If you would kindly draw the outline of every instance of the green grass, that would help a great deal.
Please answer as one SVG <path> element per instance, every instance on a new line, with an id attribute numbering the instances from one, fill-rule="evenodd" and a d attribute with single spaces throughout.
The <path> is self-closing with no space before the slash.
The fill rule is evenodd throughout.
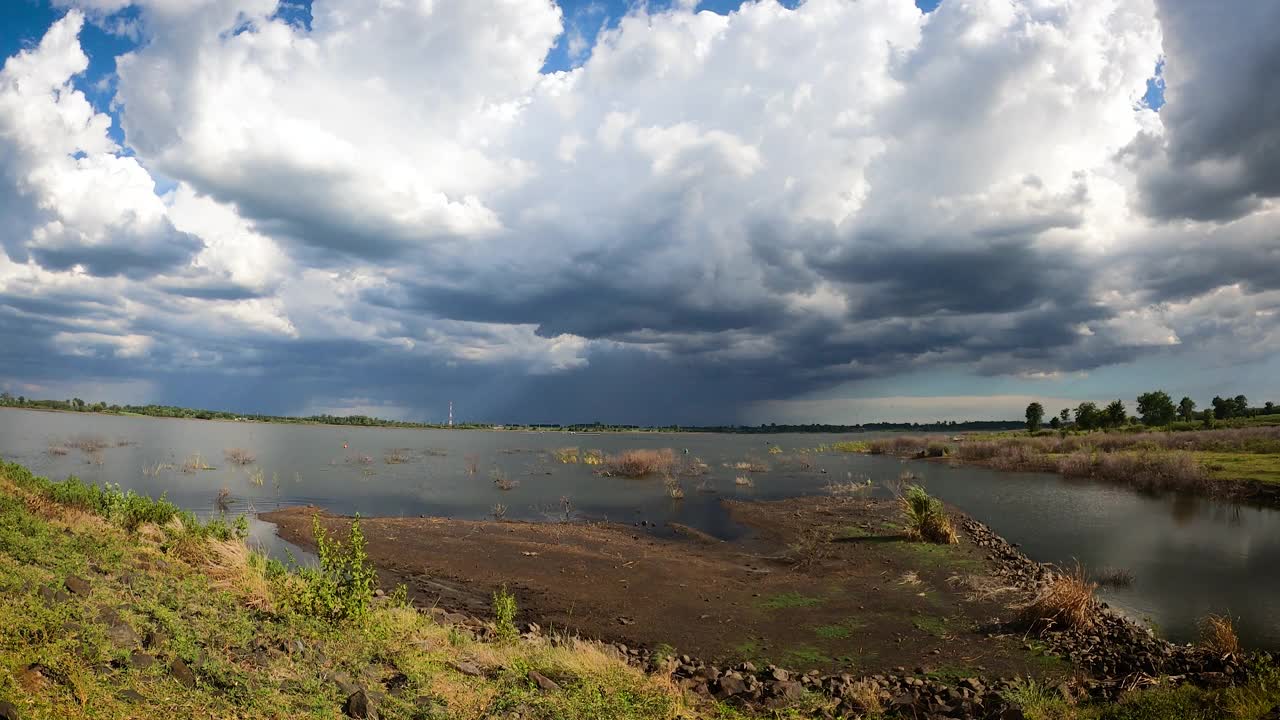
<path id="1" fill-rule="evenodd" d="M 918 615 L 911 620 L 913 627 L 936 637 L 946 637 L 950 632 L 947 619 L 943 617 L 922 615 Z"/>
<path id="2" fill-rule="evenodd" d="M 809 596 L 794 592 L 785 592 L 760 599 L 758 606 L 766 610 L 776 610 L 811 607 L 819 605 L 824 602 L 821 598 Z"/>
<path id="3" fill-rule="evenodd" d="M 818 648 L 802 645 L 784 650 L 783 659 L 785 666 L 800 670 L 807 670 L 819 666 L 828 665 L 833 662 L 832 658 Z"/>
<path id="4" fill-rule="evenodd" d="M 839 640 L 849 638 L 859 630 L 863 629 L 866 625 L 865 621 L 853 618 L 849 618 L 839 623 L 819 626 L 812 628 L 813 632 L 816 636 L 825 640 Z"/>
<path id="5" fill-rule="evenodd" d="M 24 718 L 123 720 L 136 717 L 339 718 L 350 690 L 339 687 L 339 678 L 370 690 L 381 718 L 492 718 L 522 707 L 522 718 L 664 720 L 719 717 L 717 710 L 691 707 L 665 683 L 610 657 L 599 645 L 574 639 L 489 643 L 475 639 L 469 631 L 443 625 L 399 601 L 371 599 L 365 612 L 333 615 L 297 611 L 289 600 L 304 577 L 251 553 L 235 535 L 219 537 L 194 527 L 134 522 L 140 513 L 163 512 L 131 500 L 137 511 L 120 513 L 79 484 L 61 485 L 31 476 L 18 466 L 0 462 L 0 683 L 0 701 L 13 702 Z M 120 633 L 126 623 L 136 638 L 155 637 L 145 652 L 156 660 L 143 670 L 130 668 L 132 653 L 144 651 Z M 558 681 L 560 690 L 538 690 L 527 678 L 532 669 Z M 61 594 L 71 574 L 90 582 L 88 595 Z M 182 685 L 171 669 L 180 660 L 194 672 L 195 687 Z M 484 677 L 470 677 L 455 666 L 463 661 L 484 669 Z M 343 541 L 350 571 L 352 543 Z M 144 700 L 131 702 L 126 692 L 138 693 Z"/>
<path id="6" fill-rule="evenodd" d="M 1267 483 L 1280 483 L 1280 454 L 1235 453 L 1225 452 L 1202 452 L 1193 453 L 1194 457 L 1209 471 L 1211 478 L 1227 480 L 1246 480 Z"/>

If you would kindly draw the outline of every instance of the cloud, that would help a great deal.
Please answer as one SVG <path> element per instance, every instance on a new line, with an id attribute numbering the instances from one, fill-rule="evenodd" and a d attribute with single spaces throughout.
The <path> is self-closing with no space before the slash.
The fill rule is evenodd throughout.
<path id="1" fill-rule="evenodd" d="M 1159 0 L 1158 7 L 1167 59 L 1164 69 L 1166 106 L 1161 113 L 1164 133 L 1141 136 L 1132 148 L 1142 181 L 1142 199 L 1146 208 L 1156 217 L 1219 221 L 1242 217 L 1280 194 L 1280 46 L 1275 42 L 1274 28 L 1280 25 L 1280 7 L 1273 3 L 1250 3 L 1228 9 L 1195 0 Z"/>
<path id="2" fill-rule="evenodd" d="M 1269 179 L 1271 44 L 1263 42 L 1268 10 L 1252 7 L 1241 20 L 1202 17 L 1194 4 L 1151 0 L 945 2 L 928 15 L 903 0 L 809 0 L 793 8 L 765 0 L 720 15 L 683 2 L 661 10 L 640 5 L 584 42 L 597 15 L 569 17 L 548 0 L 475 0 L 465 3 L 312 2 L 309 24 L 273 0 L 66 0 L 74 7 L 36 49 L 11 58 L 0 78 L 0 325 L 39 334 L 31 350 L 58 358 L 46 367 L 18 350 L 0 358 L 27 379 L 81 373 L 120 382 L 145 377 L 162 396 L 248 402 L 250 409 L 437 406 L 451 398 L 495 419 L 724 420 L 849 384 L 936 370 L 1038 382 L 1223 340 L 1274 349 L 1277 242 Z M 114 103 L 127 143 L 119 148 L 106 133 L 112 120 L 75 89 L 88 62 L 76 38 L 84 20 L 116 23 L 124 12 L 143 41 L 118 59 Z M 1155 67 L 1163 59 L 1168 103 L 1159 113 L 1140 102 Z M 573 69 L 544 74 L 544 61 L 567 33 Z"/>

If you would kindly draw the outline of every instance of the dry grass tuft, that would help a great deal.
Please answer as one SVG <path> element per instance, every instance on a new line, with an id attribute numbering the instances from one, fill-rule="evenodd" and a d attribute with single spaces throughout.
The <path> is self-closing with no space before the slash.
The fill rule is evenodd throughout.
<path id="1" fill-rule="evenodd" d="M 68 448 L 57 445 L 50 445 L 47 450 L 47 454 L 51 456 L 66 456 L 69 452 Z"/>
<path id="2" fill-rule="evenodd" d="M 225 514 L 229 511 L 233 499 L 231 491 L 226 487 L 222 487 L 216 495 L 214 503 L 215 507 L 220 513 Z"/>
<path id="3" fill-rule="evenodd" d="M 228 448 L 224 450 L 224 456 L 228 462 L 239 465 L 248 465 L 256 462 L 256 456 L 251 452 L 242 448 Z"/>
<path id="4" fill-rule="evenodd" d="M 406 448 L 395 448 L 388 451 L 384 456 L 384 463 L 389 465 L 398 464 L 403 464 L 411 462 L 413 458 L 411 450 Z"/>
<path id="5" fill-rule="evenodd" d="M 468 455 L 464 457 L 466 475 L 474 477 L 478 472 L 480 459 L 478 455 Z"/>
<path id="6" fill-rule="evenodd" d="M 742 487 L 750 488 L 754 487 L 754 483 L 753 479 L 747 476 L 739 476 L 735 478 L 735 485 Z"/>
<path id="7" fill-rule="evenodd" d="M 842 481 L 830 480 L 825 487 L 825 491 L 829 494 L 835 496 L 844 496 L 858 494 L 870 490 L 873 485 L 869 477 L 861 480 L 856 480 L 851 477 L 847 481 Z"/>
<path id="8" fill-rule="evenodd" d="M 678 500 L 685 498 L 685 492 L 681 483 L 675 476 L 668 476 L 664 481 L 665 490 L 666 494 L 669 498 Z"/>
<path id="9" fill-rule="evenodd" d="M 512 490 L 519 485 L 519 480 L 513 480 L 500 470 L 495 469 L 490 472 L 491 479 L 495 487 L 502 491 L 508 491 Z"/>
<path id="10" fill-rule="evenodd" d="M 845 692 L 846 700 L 852 699 L 861 712 L 863 717 L 880 717 L 884 710 L 881 700 L 879 685 L 866 680 L 859 680 L 847 688 Z"/>
<path id="11" fill-rule="evenodd" d="M 204 461 L 199 453 L 195 453 L 182 463 L 181 470 L 185 473 L 194 473 L 198 471 L 209 470 L 215 469 Z"/>
<path id="12" fill-rule="evenodd" d="M 919 485 L 908 485 L 899 499 L 905 522 L 907 535 L 910 539 L 938 544 L 958 544 L 958 537 L 948 516 L 940 501 L 932 497 Z"/>
<path id="13" fill-rule="evenodd" d="M 554 450 L 553 453 L 557 461 L 563 464 L 577 464 L 580 460 L 580 452 L 578 447 L 568 447 Z"/>
<path id="14" fill-rule="evenodd" d="M 628 450 L 605 458 L 600 474 L 607 476 L 616 476 L 634 478 L 644 477 L 653 474 L 668 475 L 675 464 L 675 455 L 671 448 L 654 449 Z"/>
<path id="15" fill-rule="evenodd" d="M 1019 609 L 1023 621 L 1035 629 L 1082 629 L 1092 626 L 1096 614 L 1095 592 L 1098 584 L 1089 581 L 1082 566 L 1078 562 L 1070 572 L 1057 572 L 1041 589 L 1037 596 Z"/>
<path id="16" fill-rule="evenodd" d="M 730 468 L 742 471 L 755 473 L 768 472 L 770 468 L 767 464 L 759 460 L 753 459 L 749 459 L 745 461 L 741 461 L 731 464 Z"/>
<path id="17" fill-rule="evenodd" d="M 265 612 L 274 612 L 272 587 L 263 570 L 265 563 L 240 539 L 223 541 L 208 540 L 204 549 L 202 563 L 215 586 L 236 596 L 248 607 Z"/>
<path id="18" fill-rule="evenodd" d="M 1219 656 L 1236 655 L 1242 652 L 1238 636 L 1234 628 L 1233 620 L 1229 616 L 1210 614 L 1200 621 L 1200 627 L 1201 637 L 1200 644 L 1212 653 Z"/>

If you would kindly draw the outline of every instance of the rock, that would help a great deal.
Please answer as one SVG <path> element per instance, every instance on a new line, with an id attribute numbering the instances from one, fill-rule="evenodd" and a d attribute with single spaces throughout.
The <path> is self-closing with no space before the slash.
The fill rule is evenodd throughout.
<path id="1" fill-rule="evenodd" d="M 118 698 L 127 702 L 135 703 L 146 702 L 146 697 L 134 690 L 130 689 L 126 689 L 117 694 Z"/>
<path id="2" fill-rule="evenodd" d="M 0 701 L 0 720 L 20 720 L 20 716 L 17 709 L 12 703 L 5 701 Z"/>
<path id="3" fill-rule="evenodd" d="M 805 689 L 801 683 L 793 681 L 778 681 L 773 684 L 772 688 L 774 697 L 789 701 L 796 700 L 802 697 L 805 693 Z"/>
<path id="4" fill-rule="evenodd" d="M 65 585 L 68 591 L 77 596 L 85 596 L 89 595 L 91 591 L 91 587 L 89 582 L 72 574 L 65 579 Z"/>
<path id="5" fill-rule="evenodd" d="M 482 675 L 482 671 L 475 664 L 464 661 L 456 661 L 452 663 L 452 667 L 459 672 L 467 676 L 478 677 Z"/>
<path id="6" fill-rule="evenodd" d="M 718 680 L 718 688 L 716 694 L 717 698 L 723 699 L 746 693 L 748 689 L 747 683 L 739 673 L 735 672 L 727 672 Z"/>
<path id="7" fill-rule="evenodd" d="M 173 677 L 183 685 L 189 688 L 194 688 L 196 685 L 196 676 L 183 659 L 177 657 L 173 662 L 170 669 Z"/>
<path id="8" fill-rule="evenodd" d="M 337 686 L 340 693 L 348 695 L 352 694 L 361 688 L 354 682 L 349 674 L 340 671 L 331 673 L 327 677 L 328 680 Z"/>
<path id="9" fill-rule="evenodd" d="M 370 703 L 368 697 L 363 689 L 358 689 L 349 695 L 344 705 L 343 710 L 346 715 L 351 718 L 364 719 L 370 717 Z"/>
<path id="10" fill-rule="evenodd" d="M 541 690 L 549 692 L 559 690 L 560 686 L 554 681 L 535 670 L 528 671 L 528 679 L 537 685 Z"/>
<path id="11" fill-rule="evenodd" d="M 1021 708 L 1015 705 L 1005 707 L 999 716 L 999 720 L 1026 720 L 1026 716 Z"/>
<path id="12" fill-rule="evenodd" d="M 149 668 L 155 661 L 154 657 L 145 653 L 135 651 L 130 656 L 129 664 L 132 668 L 140 670 Z"/>
<path id="13" fill-rule="evenodd" d="M 785 682 L 789 680 L 790 674 L 784 669 L 771 665 L 767 667 L 768 677 L 776 681 Z"/>
<path id="14" fill-rule="evenodd" d="M 162 632 L 153 630 L 146 633 L 143 643 L 146 648 L 151 649 L 156 649 L 166 644 L 169 640 L 168 635 Z"/>
<path id="15" fill-rule="evenodd" d="M 107 628 L 107 635 L 112 644 L 121 649 L 137 647 L 141 642 L 134 630 L 127 624 L 122 621 L 111 625 Z"/>

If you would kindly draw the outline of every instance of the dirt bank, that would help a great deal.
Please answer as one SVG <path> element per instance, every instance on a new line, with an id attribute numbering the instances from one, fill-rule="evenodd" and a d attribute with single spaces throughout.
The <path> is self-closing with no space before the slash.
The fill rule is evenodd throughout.
<path id="1" fill-rule="evenodd" d="M 607 524 L 484 522 L 431 518 L 367 518 L 362 521 L 372 562 L 381 570 L 384 587 L 404 582 L 416 603 L 472 613 L 486 614 L 490 592 L 505 584 L 519 599 L 522 620 L 574 630 L 590 637 L 653 648 L 665 646 L 706 660 L 772 662 L 789 668 L 886 672 L 903 666 L 944 677 L 1031 675 L 1053 679 L 1070 672 L 1065 663 L 1027 651 L 1021 636 L 992 634 L 993 621 L 1008 614 L 1005 597 L 975 597 L 973 578 L 988 578 L 987 587 L 995 587 L 993 563 L 967 536 L 955 547 L 909 543 L 898 529 L 896 503 L 868 499 L 824 497 L 728 504 L 735 518 L 759 531 L 751 549 L 698 537 L 655 538 L 641 528 Z M 288 540 L 310 548 L 312 508 L 293 508 L 263 515 Z M 331 529 L 341 529 L 349 520 L 321 513 L 322 522 Z"/>

